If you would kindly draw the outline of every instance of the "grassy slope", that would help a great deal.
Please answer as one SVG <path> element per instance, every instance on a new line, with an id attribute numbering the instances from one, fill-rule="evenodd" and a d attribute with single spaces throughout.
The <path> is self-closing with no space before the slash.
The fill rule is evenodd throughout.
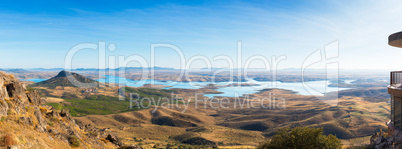
<path id="1" fill-rule="evenodd" d="M 119 100 L 119 98 L 114 96 L 98 95 L 93 95 L 84 99 L 65 99 L 64 98 L 65 102 L 59 103 L 49 103 L 47 104 L 53 106 L 57 109 L 60 110 L 64 108 L 68 108 L 72 116 L 98 115 L 104 115 L 124 112 L 133 111 L 145 108 L 150 104 L 151 105 L 157 104 L 159 103 L 144 101 L 141 106 L 136 106 L 134 102 L 132 106 L 134 107 L 130 108 L 130 101 L 126 99 L 127 100 Z M 165 90 L 146 88 L 142 88 L 134 89 L 136 88 L 125 87 L 126 93 L 134 93 L 138 94 L 141 98 L 145 98 L 158 100 L 160 98 L 170 98 L 169 90 Z M 177 101 L 170 101 L 173 102 L 181 102 Z"/>
<path id="2" fill-rule="evenodd" d="M 281 110 L 269 109 L 221 109 L 201 108 L 195 109 L 193 102 L 185 113 L 181 113 L 183 109 L 178 108 L 166 109 L 158 109 L 157 113 L 152 113 L 153 108 L 136 111 L 124 112 L 128 104 L 123 101 L 116 101 L 116 103 L 110 104 L 114 100 L 110 101 L 87 99 L 67 99 L 60 108 L 67 107 L 72 108 L 72 114 L 78 117 L 78 113 L 84 113 L 77 120 L 81 122 L 94 124 L 99 127 L 107 127 L 123 136 L 123 141 L 128 143 L 139 144 L 150 147 L 156 144 L 162 145 L 166 145 L 170 142 L 178 142 L 168 136 L 180 135 L 187 132 L 185 127 L 176 127 L 153 124 L 152 119 L 156 117 L 164 116 L 183 121 L 192 123 L 198 126 L 204 126 L 214 131 L 197 133 L 202 137 L 208 140 L 222 143 L 226 145 L 256 145 L 265 140 L 263 136 L 269 137 L 274 134 L 275 129 L 286 127 L 292 127 L 301 125 L 305 126 L 320 127 L 324 128 L 325 133 L 334 133 L 339 137 L 345 140 L 364 137 L 370 135 L 377 130 L 385 128 L 384 121 L 388 119 L 389 105 L 385 102 L 370 102 L 358 97 L 345 96 L 339 99 L 339 103 L 337 107 L 331 107 L 312 96 L 295 95 L 290 92 L 279 90 L 270 90 L 253 95 L 257 97 L 267 97 L 269 92 L 277 93 L 277 97 L 281 97 L 286 99 L 286 109 Z M 127 88 L 127 92 L 137 93 L 142 97 L 153 97 L 170 96 L 170 90 L 164 90 L 140 88 Z M 188 96 L 197 90 L 185 90 L 181 89 L 173 92 L 178 94 Z M 140 142 L 135 140 L 134 137 L 144 139 Z M 101 116 L 99 114 L 110 114 Z"/>

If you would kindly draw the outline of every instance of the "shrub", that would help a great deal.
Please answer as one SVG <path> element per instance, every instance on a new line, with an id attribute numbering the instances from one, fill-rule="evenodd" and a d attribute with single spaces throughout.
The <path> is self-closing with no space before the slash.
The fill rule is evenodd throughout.
<path id="1" fill-rule="evenodd" d="M 337 149 L 342 147 L 341 141 L 337 138 L 331 134 L 327 136 L 323 135 L 323 129 L 321 128 L 298 127 L 297 127 L 296 127 L 292 129 L 288 128 L 281 129 L 276 132 L 276 135 L 273 136 L 271 140 L 264 143 L 259 146 L 258 145 L 258 149 L 266 149 L 287 148 L 300 149 L 309 148 L 313 149 L 318 148 L 333 149 Z"/>
<path id="2" fill-rule="evenodd" d="M 5 146 L 16 145 L 17 143 L 12 136 L 8 135 L 5 135 L 1 137 L 0 140 L 0 146 Z"/>
<path id="3" fill-rule="evenodd" d="M 2 116 L 0 120 L 2 122 L 4 122 L 5 121 L 7 117 L 3 116 Z"/>
<path id="4" fill-rule="evenodd" d="M 54 122 L 52 121 L 48 121 L 48 125 L 50 126 L 54 126 Z"/>
<path id="5" fill-rule="evenodd" d="M 80 141 L 75 135 L 71 135 L 68 140 L 71 146 L 74 147 L 80 147 Z"/>

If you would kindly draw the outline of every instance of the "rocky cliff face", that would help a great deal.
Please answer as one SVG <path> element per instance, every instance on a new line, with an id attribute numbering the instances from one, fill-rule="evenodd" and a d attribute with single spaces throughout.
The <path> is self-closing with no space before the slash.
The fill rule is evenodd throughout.
<path id="1" fill-rule="evenodd" d="M 373 135 L 370 139 L 370 146 L 378 149 L 397 149 L 402 148 L 402 132 L 398 130 L 389 130 L 389 132 L 380 132 Z"/>
<path id="2" fill-rule="evenodd" d="M 84 125 L 80 126 L 76 124 L 74 119 L 70 115 L 68 110 L 56 111 L 53 107 L 42 105 L 46 102 L 41 99 L 39 95 L 35 90 L 29 89 L 22 83 L 21 83 L 11 75 L 0 72 L 0 147 L 17 148 L 68 148 L 72 147 L 89 148 L 116 148 L 124 146 L 115 135 L 107 133 L 105 130 L 102 130 L 90 125 Z"/>

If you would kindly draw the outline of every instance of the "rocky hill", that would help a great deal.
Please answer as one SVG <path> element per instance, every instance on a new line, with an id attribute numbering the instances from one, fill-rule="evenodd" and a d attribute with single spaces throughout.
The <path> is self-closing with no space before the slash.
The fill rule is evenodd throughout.
<path id="1" fill-rule="evenodd" d="M 115 148 L 124 147 L 135 148 L 135 146 L 125 146 L 118 137 L 104 129 L 97 128 L 92 125 L 77 125 L 75 121 L 66 109 L 59 111 L 50 106 L 41 105 L 47 101 L 41 99 L 37 91 L 31 89 L 27 90 L 25 85 L 21 83 L 11 75 L 0 72 L 0 147 L 11 148 L 70 148 L 74 147 L 85 148 Z M 58 80 L 69 75 L 77 76 L 76 74 L 61 71 L 57 77 L 51 79 L 50 83 L 55 80 Z"/>
<path id="2" fill-rule="evenodd" d="M 90 79 L 76 73 L 71 72 L 62 70 L 64 71 L 59 72 L 58 75 L 48 80 L 41 82 L 36 83 L 30 86 L 34 87 L 39 86 L 45 87 L 54 88 L 58 86 L 69 87 L 96 87 L 100 84 L 97 81 Z"/>

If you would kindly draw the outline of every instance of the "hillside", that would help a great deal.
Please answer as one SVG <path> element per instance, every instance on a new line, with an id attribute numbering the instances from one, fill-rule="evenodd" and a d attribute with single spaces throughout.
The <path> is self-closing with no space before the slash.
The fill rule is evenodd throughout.
<path id="1" fill-rule="evenodd" d="M 359 139 L 367 142 L 367 136 L 371 136 L 373 132 L 379 131 L 386 128 L 384 122 L 388 120 L 389 114 L 389 105 L 385 102 L 374 102 L 366 100 L 362 97 L 350 96 L 345 95 L 337 100 L 338 106 L 332 107 L 313 96 L 296 95 L 292 91 L 276 89 L 268 89 L 252 95 L 254 97 L 268 97 L 272 92 L 278 97 L 286 99 L 286 109 L 265 108 L 234 108 L 235 98 L 229 98 L 230 102 L 224 105 L 231 108 L 225 109 L 217 109 L 207 106 L 205 109 L 203 103 L 198 103 L 199 108 L 195 108 L 195 103 L 191 101 L 183 114 L 184 104 L 179 104 L 178 107 L 163 108 L 159 107 L 156 111 L 154 105 L 150 109 L 106 115 L 90 115 L 75 118 L 79 123 L 95 125 L 105 127 L 109 127 L 123 138 L 122 141 L 127 143 L 140 145 L 143 147 L 151 147 L 156 144 L 159 146 L 167 146 L 170 142 L 187 144 L 202 143 L 209 144 L 211 140 L 220 146 L 218 147 L 236 145 L 237 147 L 242 146 L 254 146 L 275 134 L 276 129 L 288 127 L 305 126 L 323 128 L 325 134 L 332 134 L 348 143 L 350 139 Z M 188 94 L 193 90 L 176 89 L 176 93 L 181 95 Z M 221 103 L 206 103 L 206 104 L 216 106 Z M 186 136 L 194 139 L 187 140 L 183 140 Z M 263 105 L 270 105 L 269 100 Z M 194 136 L 197 136 L 198 141 L 195 141 Z M 247 99 L 240 99 L 243 100 L 247 102 Z M 141 142 L 137 141 L 142 138 Z"/>
<path id="2" fill-rule="evenodd" d="M 344 96 L 350 96 L 361 97 L 365 100 L 367 101 L 378 102 L 384 102 L 389 101 L 390 96 L 388 93 L 388 92 L 387 88 L 381 87 L 376 87 L 374 88 L 368 88 L 356 89 L 352 89 L 340 91 L 338 93 L 339 98 L 343 97 Z"/>
<path id="3" fill-rule="evenodd" d="M 29 86 L 36 87 L 41 87 L 56 88 L 57 86 L 68 87 L 87 87 L 85 88 L 92 87 L 97 87 L 99 84 L 99 82 L 93 80 L 85 77 L 76 73 L 62 70 L 64 71 L 59 72 L 55 77 L 54 77 L 45 81 L 36 83 Z"/>
<path id="4" fill-rule="evenodd" d="M 110 128 L 109 131 L 119 135 L 123 143 L 136 145 L 144 148 L 163 147 L 197 146 L 201 145 L 212 146 L 216 143 L 219 147 L 228 146 L 255 146 L 274 135 L 276 130 L 287 127 L 305 126 L 323 128 L 325 134 L 332 134 L 345 141 L 364 138 L 379 130 L 386 128 L 384 122 L 388 120 L 389 115 L 389 105 L 386 101 L 386 90 L 378 88 L 347 90 L 339 92 L 339 99 L 332 101 L 339 103 L 335 108 L 313 96 L 297 95 L 293 91 L 278 89 L 266 89 L 254 94 L 250 94 L 250 97 L 263 99 L 275 94 L 275 98 L 282 98 L 286 100 L 286 109 L 270 108 L 270 100 L 263 101 L 263 105 L 268 108 L 235 108 L 236 102 L 252 102 L 251 99 L 241 99 L 228 98 L 229 103 L 216 101 L 209 101 L 205 103 L 190 101 L 196 93 L 204 93 L 214 91 L 210 89 L 163 89 L 144 87 L 122 87 L 105 86 L 107 87 L 98 88 L 97 92 L 90 93 L 82 92 L 83 89 L 72 87 L 58 87 L 54 88 L 44 87 L 33 87 L 44 96 L 55 101 L 47 104 L 54 106 L 57 110 L 69 109 L 79 124 L 83 126 L 88 125 L 104 128 Z M 150 108 L 141 108 L 136 104 L 131 110 L 129 100 L 118 100 L 118 96 L 132 97 L 134 99 L 158 99 L 171 98 L 169 103 L 150 103 L 144 100 L 143 104 Z M 221 104 L 231 108 L 211 108 Z M 126 94 L 117 95 L 117 91 L 124 89 Z M 129 93 L 135 93 L 134 97 Z M 154 108 L 159 106 L 158 110 Z M 177 100 L 184 99 L 184 101 Z"/>
<path id="5" fill-rule="evenodd" d="M 63 110 L 59 111 L 50 106 L 41 105 L 46 102 L 41 98 L 36 90 L 26 90 L 25 85 L 21 83 L 11 75 L 0 72 L 0 147 L 11 148 L 70 148 L 74 147 L 87 148 L 116 148 L 125 146 L 116 135 L 104 130 L 97 128 L 92 125 L 77 125 L 75 121 L 71 116 L 68 110 Z"/>

